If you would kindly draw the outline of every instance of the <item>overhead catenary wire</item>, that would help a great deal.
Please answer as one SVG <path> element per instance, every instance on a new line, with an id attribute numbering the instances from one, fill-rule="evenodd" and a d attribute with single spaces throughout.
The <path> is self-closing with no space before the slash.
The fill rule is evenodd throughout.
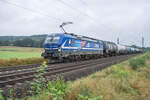
<path id="1" fill-rule="evenodd" d="M 90 20 L 95 21 L 93 18 L 86 13 L 74 7 L 67 3 L 62 0 L 56 0 L 66 6 L 79 13 L 83 15 L 84 16 L 88 17 Z"/>
<path id="2" fill-rule="evenodd" d="M 110 28 L 104 24 L 100 23 L 98 23 L 98 21 L 94 19 L 92 19 L 94 18 L 90 16 L 86 13 L 82 11 L 77 8 L 74 7 L 68 3 L 67 3 L 62 0 L 56 0 L 61 3 L 67 7 L 70 8 L 75 11 L 79 13 L 81 13 L 79 14 L 85 16 L 85 17 L 90 19 L 92 22 L 98 26 L 100 25 L 106 29 L 107 29 L 108 32 L 108 30 L 112 32 L 113 30 L 114 29 Z M 83 0 L 83 2 L 84 2 L 84 1 Z M 86 2 L 85 1 L 85 3 L 86 3 Z"/>
<path id="3" fill-rule="evenodd" d="M 42 12 L 37 11 L 26 7 L 24 7 L 16 3 L 5 0 L 0 0 L 0 2 L 2 2 L 10 5 L 17 6 L 15 7 L 21 8 L 27 11 L 41 15 L 55 20 L 62 21 L 64 21 L 62 19 L 51 16 Z"/>
<path id="4" fill-rule="evenodd" d="M 16 3 L 17 2 L 12 2 L 11 0 L 11 2 L 7 0 L 0 0 L 0 2 L 8 4 L 19 8 L 23 9 L 27 11 L 41 15 L 49 18 L 57 20 L 62 22 L 65 21 L 59 18 L 54 17 L 39 11 L 29 8 L 23 6 Z M 59 1 L 65 5 L 66 6 L 70 6 L 68 7 L 75 10 L 77 9 L 73 7 L 66 3 L 61 0 Z M 90 17 L 90 16 L 84 13 L 79 10 L 76 10 L 81 13 L 87 17 L 87 16 Z"/>
<path id="5" fill-rule="evenodd" d="M 21 8 L 27 11 L 41 15 L 47 17 L 51 19 L 57 20 L 62 22 L 65 20 L 62 20 L 62 19 L 51 16 L 42 12 L 40 12 L 36 10 L 31 9 L 23 6 L 11 1 L 11 2 L 7 0 L 0 0 L 0 2 L 2 2 L 10 5 L 17 6 L 15 7 Z M 81 11 L 80 10 L 73 7 L 69 4 L 61 0 L 58 1 L 60 2 L 66 6 L 76 11 L 85 16 L 89 18 L 94 22 L 96 22 L 97 25 L 97 21 L 96 21 L 92 18 L 90 18 L 92 17 L 87 14 Z M 99 24 L 100 24 L 100 23 L 99 22 Z M 103 24 L 102 23 L 102 25 L 103 25 Z"/>

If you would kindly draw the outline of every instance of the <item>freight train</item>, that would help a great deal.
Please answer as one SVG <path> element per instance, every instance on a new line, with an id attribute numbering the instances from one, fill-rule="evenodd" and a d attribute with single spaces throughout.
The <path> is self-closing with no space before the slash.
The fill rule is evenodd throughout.
<path id="1" fill-rule="evenodd" d="M 98 58 L 102 57 L 113 56 L 127 54 L 137 53 L 141 52 L 141 49 L 133 48 L 132 47 L 115 44 L 114 42 L 105 41 L 88 37 L 84 36 L 77 35 L 72 33 L 54 33 L 49 35 L 48 35 L 45 41 L 44 46 L 44 51 L 42 54 L 42 56 L 46 59 L 58 61 L 67 61 L 85 59 Z"/>

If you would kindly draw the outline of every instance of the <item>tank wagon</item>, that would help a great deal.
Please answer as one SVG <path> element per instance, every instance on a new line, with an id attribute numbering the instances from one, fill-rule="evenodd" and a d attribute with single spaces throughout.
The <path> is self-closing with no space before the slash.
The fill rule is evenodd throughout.
<path id="1" fill-rule="evenodd" d="M 117 51 L 119 52 L 116 52 L 120 55 L 125 54 L 127 53 L 126 48 L 126 46 L 121 45 L 117 44 L 118 50 Z"/>
<path id="2" fill-rule="evenodd" d="M 118 49 L 116 44 L 112 42 L 104 41 L 103 42 L 103 49 L 104 47 L 103 52 L 104 56 L 112 56 L 117 54 L 117 51 Z"/>
<path id="3" fill-rule="evenodd" d="M 92 38 L 84 36 L 76 35 L 72 33 L 54 33 L 49 35 L 48 35 L 45 41 L 44 46 L 44 51 L 42 54 L 43 57 L 52 61 L 53 60 L 58 61 L 62 61 L 60 62 L 67 60 L 67 61 L 74 60 L 87 59 L 94 58 L 98 58 L 104 56 L 112 56 L 126 54 L 136 53 L 140 52 L 140 49 L 133 48 L 128 46 L 118 45 L 113 42 L 105 41 Z"/>
<path id="4" fill-rule="evenodd" d="M 135 48 L 129 46 L 121 45 L 117 44 L 118 49 L 118 53 L 119 55 L 126 54 L 131 54 L 138 53 L 142 52 L 141 49 Z"/>

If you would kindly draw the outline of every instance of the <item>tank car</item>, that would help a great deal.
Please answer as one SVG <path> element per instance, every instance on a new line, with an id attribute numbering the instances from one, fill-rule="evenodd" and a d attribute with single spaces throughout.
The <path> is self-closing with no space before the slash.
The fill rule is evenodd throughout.
<path id="1" fill-rule="evenodd" d="M 127 50 L 126 52 L 126 46 L 118 44 L 117 45 L 118 49 L 118 53 L 119 55 L 126 54 Z"/>
<path id="2" fill-rule="evenodd" d="M 103 53 L 104 51 L 104 56 L 112 56 L 117 54 L 117 45 L 115 43 L 106 41 L 103 41 L 104 50 Z"/>

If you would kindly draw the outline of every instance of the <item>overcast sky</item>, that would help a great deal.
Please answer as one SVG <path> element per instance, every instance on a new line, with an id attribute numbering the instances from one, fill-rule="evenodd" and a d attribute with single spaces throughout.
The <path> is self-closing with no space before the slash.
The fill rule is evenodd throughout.
<path id="1" fill-rule="evenodd" d="M 61 32 L 59 25 L 63 22 L 67 21 L 71 21 L 75 24 L 65 26 L 66 31 L 74 33 L 79 35 L 83 35 L 103 40 L 107 40 L 116 42 L 118 36 L 121 44 L 130 45 L 135 44 L 141 46 L 141 42 L 142 34 L 145 39 L 145 45 L 150 47 L 150 0 L 0 0 L 0 36 L 11 35 L 15 36 L 16 35 L 26 35 L 47 34 Z"/>

